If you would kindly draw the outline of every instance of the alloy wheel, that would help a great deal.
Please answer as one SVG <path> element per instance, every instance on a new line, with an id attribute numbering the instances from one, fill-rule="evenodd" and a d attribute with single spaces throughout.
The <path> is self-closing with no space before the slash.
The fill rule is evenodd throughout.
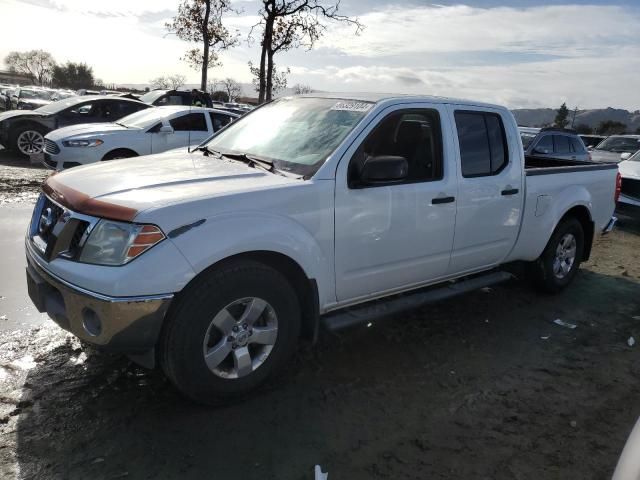
<path id="1" fill-rule="evenodd" d="M 557 246 L 553 262 L 553 274 L 559 279 L 564 279 L 570 272 L 575 262 L 577 247 L 577 242 L 575 236 L 570 233 L 566 233 L 560 240 Z"/>
<path id="2" fill-rule="evenodd" d="M 28 155 L 37 154 L 42 152 L 44 148 L 44 136 L 39 132 L 35 130 L 26 130 L 19 135 L 17 141 L 17 146 L 19 151 L 24 155 Z"/>
<path id="3" fill-rule="evenodd" d="M 269 356 L 276 342 L 278 333 L 278 319 L 275 311 L 269 303 L 262 299 L 254 297 L 247 297 L 234 301 L 226 306 L 213 318 L 206 332 L 203 344 L 203 353 L 206 365 L 216 376 L 226 379 L 236 379 L 249 375 L 263 364 Z"/>

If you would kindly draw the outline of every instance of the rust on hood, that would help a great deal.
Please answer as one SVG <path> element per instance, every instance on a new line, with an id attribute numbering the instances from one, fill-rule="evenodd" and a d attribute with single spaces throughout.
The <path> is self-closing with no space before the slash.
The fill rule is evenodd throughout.
<path id="1" fill-rule="evenodd" d="M 43 191 L 53 200 L 63 206 L 76 212 L 97 217 L 129 222 L 133 221 L 138 212 L 137 210 L 132 208 L 115 204 L 92 198 L 86 194 L 78 191 L 61 183 L 56 176 L 49 176 L 45 181 L 43 185 Z"/>

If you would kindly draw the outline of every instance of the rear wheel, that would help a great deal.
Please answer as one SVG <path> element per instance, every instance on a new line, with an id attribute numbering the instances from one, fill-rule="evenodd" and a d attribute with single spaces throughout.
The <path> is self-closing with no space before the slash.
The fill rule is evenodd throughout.
<path id="1" fill-rule="evenodd" d="M 205 274 L 180 295 L 168 316 L 161 340 L 160 361 L 167 376 L 181 392 L 200 403 L 213 404 L 223 399 L 244 394 L 256 388 L 283 369 L 295 349 L 300 330 L 300 310 L 297 295 L 287 279 L 275 269 L 254 261 L 239 261 Z"/>
<path id="2" fill-rule="evenodd" d="M 544 291 L 551 293 L 557 293 L 566 287 L 576 275 L 583 257 L 584 243 L 584 231 L 579 221 L 573 217 L 564 220 L 558 225 L 541 256 L 532 266 L 532 274 L 537 287 Z"/>

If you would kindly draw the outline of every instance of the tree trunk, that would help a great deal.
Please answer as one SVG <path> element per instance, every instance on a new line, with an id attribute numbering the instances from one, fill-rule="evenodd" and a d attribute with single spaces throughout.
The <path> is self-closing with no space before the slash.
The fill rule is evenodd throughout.
<path id="1" fill-rule="evenodd" d="M 265 27 L 263 39 L 259 75 L 259 102 L 260 104 L 268 100 L 267 73 L 267 66 L 266 62 L 267 58 L 267 54 L 271 49 L 273 37 L 273 28 L 275 17 L 269 15 L 265 21 Z"/>
<path id="2" fill-rule="evenodd" d="M 268 58 L 267 67 L 266 90 L 266 101 L 268 102 L 272 100 L 273 84 L 273 75 L 274 71 L 273 56 L 275 55 L 270 50 L 267 54 Z"/>
<path id="3" fill-rule="evenodd" d="M 207 83 L 207 76 L 209 65 L 209 43 L 210 43 L 208 27 L 211 7 L 211 0 L 205 0 L 205 14 L 203 22 L 202 30 L 203 36 L 203 60 L 202 64 L 201 87 L 201 91 L 206 91 Z"/>

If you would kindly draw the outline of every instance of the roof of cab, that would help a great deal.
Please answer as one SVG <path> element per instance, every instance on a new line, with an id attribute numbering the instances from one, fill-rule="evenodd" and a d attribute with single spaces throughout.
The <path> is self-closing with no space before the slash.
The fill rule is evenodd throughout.
<path id="1" fill-rule="evenodd" d="M 316 98 L 324 98 L 340 100 L 347 100 L 377 103 L 391 103 L 398 102 L 402 103 L 415 102 L 425 102 L 443 104 L 451 104 L 488 107 L 495 108 L 506 108 L 500 105 L 492 104 L 470 100 L 452 98 L 436 96 L 409 94 L 375 93 L 357 92 L 317 92 L 301 95 L 301 97 Z"/>

